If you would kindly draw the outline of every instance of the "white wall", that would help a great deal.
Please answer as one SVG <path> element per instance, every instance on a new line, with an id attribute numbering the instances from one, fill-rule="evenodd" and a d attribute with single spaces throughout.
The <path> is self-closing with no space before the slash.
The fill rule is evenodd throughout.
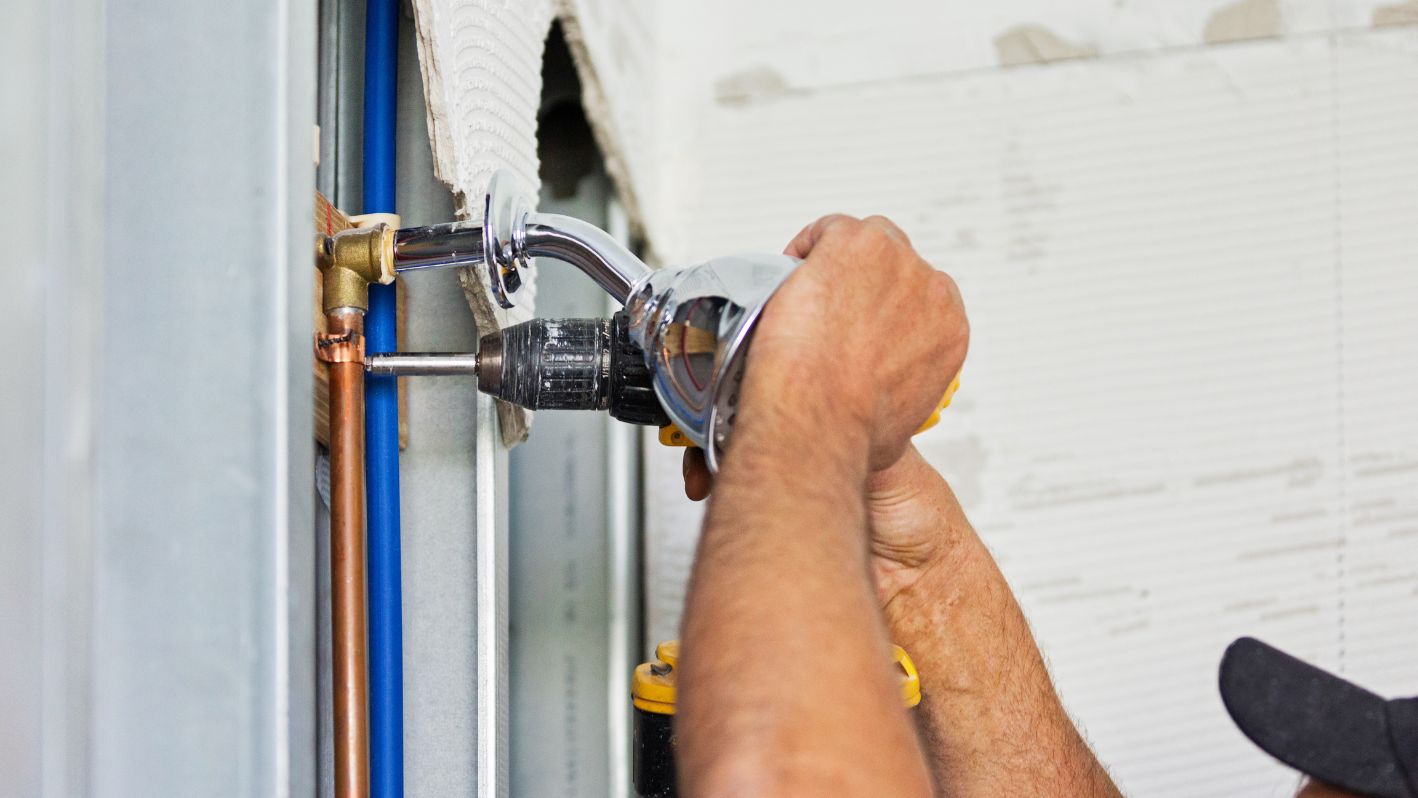
<path id="1" fill-rule="evenodd" d="M 960 280 L 975 331 L 962 392 L 943 423 L 917 442 L 951 480 L 1020 596 L 1068 705 L 1131 795 L 1286 795 L 1295 778 L 1244 740 L 1225 717 L 1214 683 L 1221 650 L 1233 637 L 1251 633 L 1387 694 L 1418 692 L 1410 657 L 1418 644 L 1418 371 L 1418 91 L 1418 27 L 1387 24 L 1418 17 L 1414 8 L 1345 2 L 961 3 L 612 3 L 578 4 L 584 19 L 598 14 L 602 42 L 640 30 L 656 55 L 651 68 L 588 44 L 622 141 L 638 143 L 623 155 L 653 249 L 664 263 L 687 264 L 729 251 L 775 250 L 822 212 L 885 213 L 901 223 L 925 256 Z M 674 636 L 699 512 L 681 498 L 677 452 L 648 443 L 650 642 Z"/>

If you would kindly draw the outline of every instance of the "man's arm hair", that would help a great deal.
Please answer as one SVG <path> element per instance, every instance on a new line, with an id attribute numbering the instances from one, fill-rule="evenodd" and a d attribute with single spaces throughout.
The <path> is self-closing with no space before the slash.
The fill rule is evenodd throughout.
<path id="1" fill-rule="evenodd" d="M 864 442 L 852 434 L 819 435 L 833 420 L 750 417 L 742 417 L 734 433 L 739 439 L 716 486 L 706 518 L 689 593 L 682 643 L 678 724 L 680 784 L 684 796 L 929 796 L 930 776 L 890 668 L 889 646 L 868 576 L 863 488 L 866 456 Z"/>
<path id="2" fill-rule="evenodd" d="M 917 456 L 909 479 L 919 480 L 941 525 L 940 544 L 912 581 L 889 598 L 884 611 L 893 640 L 911 655 L 920 673 L 923 698 L 915 713 L 939 795 L 979 798 L 1017 795 L 1087 798 L 1121 795 L 1064 710 L 1021 609 L 993 558 L 969 523 L 945 480 Z"/>
<path id="3" fill-rule="evenodd" d="M 868 469 L 888 467 L 908 447 L 910 434 L 930 415 L 965 356 L 969 330 L 954 281 L 919 258 L 903 232 L 882 218 L 826 217 L 803 231 L 788 248 L 804 261 L 775 294 L 760 318 L 747 365 L 733 434 L 706 518 L 689 590 L 683 630 L 677 731 L 681 789 L 686 796 L 890 796 L 926 798 L 931 792 L 930 774 L 892 672 L 889 644 L 869 571 L 865 487 Z"/>

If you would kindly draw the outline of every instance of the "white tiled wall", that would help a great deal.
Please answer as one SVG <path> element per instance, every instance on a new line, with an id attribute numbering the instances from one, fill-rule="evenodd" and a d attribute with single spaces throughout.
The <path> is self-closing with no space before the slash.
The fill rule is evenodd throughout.
<path id="1" fill-rule="evenodd" d="M 807 10 L 783 4 L 660 4 L 651 15 L 658 57 L 650 133 L 653 152 L 636 181 L 654 251 L 678 265 L 733 251 L 778 250 L 803 225 L 824 212 L 883 213 L 899 221 L 925 256 L 960 280 L 975 331 L 962 391 L 942 424 L 917 442 L 951 480 L 1024 603 L 1066 701 L 1126 790 L 1134 796 L 1285 796 L 1296 778 L 1245 741 L 1225 717 L 1214 683 L 1221 650 L 1237 635 L 1256 635 L 1388 694 L 1418 694 L 1418 687 L 1418 353 L 1418 26 L 1373 27 L 1373 3 L 1279 3 L 1277 37 L 1208 46 L 1204 29 L 1225 2 L 996 4 L 893 3 Z M 650 643 L 674 636 L 700 515 L 681 493 L 678 454 L 649 440 L 647 481 Z M 1028 23 L 1101 56 L 1001 69 L 995 38 Z"/>

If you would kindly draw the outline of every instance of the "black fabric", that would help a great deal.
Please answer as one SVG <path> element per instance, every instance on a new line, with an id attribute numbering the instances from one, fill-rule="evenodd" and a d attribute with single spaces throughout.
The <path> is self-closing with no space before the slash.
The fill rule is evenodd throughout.
<path id="1" fill-rule="evenodd" d="M 1391 744 L 1406 778 L 1411 794 L 1418 795 L 1418 697 L 1389 700 L 1386 706 Z"/>
<path id="2" fill-rule="evenodd" d="M 1252 638 L 1240 638 L 1227 649 L 1220 668 L 1220 688 L 1224 704 L 1239 728 L 1259 747 L 1286 764 L 1321 781 L 1372 798 L 1418 798 L 1408 776 L 1418 763 L 1418 706 L 1409 698 L 1392 702 Z"/>

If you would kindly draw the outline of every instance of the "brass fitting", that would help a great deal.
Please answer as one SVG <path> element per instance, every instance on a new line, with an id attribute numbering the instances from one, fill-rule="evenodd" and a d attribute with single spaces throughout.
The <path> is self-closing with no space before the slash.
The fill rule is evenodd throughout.
<path id="1" fill-rule="evenodd" d="M 331 236 L 321 235 L 316 238 L 317 264 L 323 275 L 323 311 L 328 312 L 339 307 L 351 307 L 368 310 L 368 287 L 370 283 L 390 284 L 396 279 L 393 265 L 394 229 L 384 223 L 372 227 L 348 229 Z"/>

